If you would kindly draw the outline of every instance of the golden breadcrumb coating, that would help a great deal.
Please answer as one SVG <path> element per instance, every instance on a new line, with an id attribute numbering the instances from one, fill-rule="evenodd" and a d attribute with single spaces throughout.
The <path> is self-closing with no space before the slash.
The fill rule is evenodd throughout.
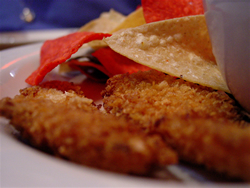
<path id="1" fill-rule="evenodd" d="M 159 72 L 153 70 L 146 72 L 139 72 L 134 74 L 119 75 L 109 79 L 106 88 L 102 93 L 104 100 L 104 108 L 110 113 L 120 117 L 125 117 L 138 126 L 144 128 L 145 132 L 150 133 L 159 133 L 171 147 L 176 150 L 181 159 L 194 163 L 202 164 L 211 169 L 228 174 L 230 176 L 244 179 L 250 181 L 250 145 L 250 134 L 249 123 L 244 120 L 245 116 L 241 113 L 241 109 L 237 106 L 236 102 L 225 93 L 220 91 L 215 91 L 210 88 L 202 86 L 169 76 Z"/>
<path id="2" fill-rule="evenodd" d="M 38 86 L 28 87 L 20 90 L 20 95 L 15 96 L 15 98 L 19 98 L 34 99 L 34 98 L 41 99 L 45 99 L 50 100 L 55 103 L 63 103 L 67 105 L 71 105 L 71 107 L 74 107 L 83 109 L 87 111 L 97 110 L 98 106 L 95 105 L 92 99 L 90 99 L 86 98 L 80 86 L 75 85 L 72 83 L 60 81 L 48 81 Z"/>
<path id="3" fill-rule="evenodd" d="M 166 144 L 160 136 L 154 134 L 148 135 L 125 120 L 109 114 L 105 114 L 100 111 L 93 105 L 91 100 L 85 98 L 83 94 L 79 95 L 71 89 L 63 92 L 59 90 L 39 86 L 35 86 L 21 90 L 21 94 L 12 99 L 6 98 L 0 100 L 0 115 L 9 119 L 11 124 L 19 131 L 22 138 L 29 141 L 31 145 L 50 152 L 58 156 L 80 164 L 123 173 L 144 174 L 150 173 L 153 167 L 162 167 L 168 164 L 172 164 L 178 162 L 177 154 L 169 147 Z"/>
<path id="4" fill-rule="evenodd" d="M 242 128 L 237 127 L 233 122 L 225 120 L 217 120 L 206 118 L 175 117 L 173 118 L 164 118 L 158 121 L 152 129 L 152 126 L 150 131 L 158 133 L 163 136 L 166 142 L 176 150 L 181 159 L 187 161 L 198 164 L 203 164 L 209 169 L 215 170 L 218 172 L 227 174 L 230 177 L 240 178 L 246 181 L 250 181 L 250 127 Z"/>
<path id="5" fill-rule="evenodd" d="M 235 101 L 228 96 L 225 92 L 219 91 L 215 91 L 211 88 L 205 87 L 170 76 L 154 70 L 151 70 L 146 72 L 140 72 L 130 75 L 128 74 L 118 75 L 111 78 L 107 81 L 107 87 L 102 92 L 104 107 L 107 112 L 120 116 L 120 115 L 128 117 L 146 127 L 152 124 L 161 117 L 166 116 L 170 117 L 176 115 L 181 115 L 205 117 L 209 117 L 217 119 L 229 119 L 235 121 L 240 121 L 244 117 L 239 112 L 240 110 Z"/>

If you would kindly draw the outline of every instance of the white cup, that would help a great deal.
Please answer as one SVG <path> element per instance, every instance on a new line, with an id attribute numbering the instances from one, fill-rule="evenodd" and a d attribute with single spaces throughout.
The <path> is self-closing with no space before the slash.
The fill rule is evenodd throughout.
<path id="1" fill-rule="evenodd" d="M 203 0 L 204 7 L 205 11 L 205 16 L 211 41 L 213 49 L 214 54 L 218 65 L 227 84 L 231 92 L 235 98 L 240 104 L 244 108 L 250 113 L 250 0 Z"/>

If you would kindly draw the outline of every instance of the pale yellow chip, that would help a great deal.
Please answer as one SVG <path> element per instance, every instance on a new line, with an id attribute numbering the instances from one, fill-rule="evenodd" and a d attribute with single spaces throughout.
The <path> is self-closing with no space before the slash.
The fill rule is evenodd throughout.
<path id="1" fill-rule="evenodd" d="M 129 28 L 136 27 L 142 25 L 146 23 L 143 15 L 143 11 L 141 7 L 136 10 L 128 15 L 129 16 L 124 16 L 118 12 L 115 11 L 111 9 L 110 12 L 108 12 L 102 13 L 100 17 L 96 19 L 91 21 L 79 29 L 79 31 L 89 31 L 107 33 L 112 33 L 119 30 Z M 94 49 L 98 49 L 100 48 L 107 47 L 107 44 L 101 40 L 97 41 L 92 41 L 87 45 L 90 46 Z"/>
<path id="2" fill-rule="evenodd" d="M 58 71 L 59 74 L 62 74 L 74 71 L 76 70 L 74 69 L 73 68 L 69 66 L 67 62 L 60 64 Z"/>
<path id="3" fill-rule="evenodd" d="M 105 39 L 104 40 L 113 50 L 139 63 L 171 75 L 173 76 L 180 77 L 188 81 L 211 87 L 217 90 L 222 90 L 228 92 L 230 92 L 219 70 L 214 57 L 204 17 L 202 14 L 198 16 L 191 16 L 166 20 L 142 25 L 137 27 L 115 32 L 112 36 Z"/>
<path id="4" fill-rule="evenodd" d="M 100 33 L 111 33 L 111 31 L 121 24 L 126 18 L 124 15 L 112 9 L 108 12 L 103 12 L 100 16 L 100 17 L 89 22 L 80 28 L 79 31 L 80 32 L 88 31 Z M 93 49 L 97 49 L 105 47 L 107 47 L 107 44 L 101 40 L 95 40 L 97 41 L 92 41 L 87 44 L 83 45 L 85 46 L 89 46 L 93 48 Z"/>
<path id="5" fill-rule="evenodd" d="M 100 17 L 89 22 L 83 26 L 79 29 L 80 32 L 85 31 L 100 32 L 105 33 L 109 33 L 118 26 L 125 20 L 126 16 L 125 16 L 118 12 L 112 9 L 108 12 L 103 12 L 100 16 Z"/>
<path id="6" fill-rule="evenodd" d="M 125 20 L 124 18 L 124 21 L 123 21 L 110 32 L 111 33 L 113 33 L 119 30 L 124 29 L 136 27 L 141 25 L 146 24 L 146 22 L 144 18 L 143 11 L 142 7 L 139 8 L 127 16 Z"/>

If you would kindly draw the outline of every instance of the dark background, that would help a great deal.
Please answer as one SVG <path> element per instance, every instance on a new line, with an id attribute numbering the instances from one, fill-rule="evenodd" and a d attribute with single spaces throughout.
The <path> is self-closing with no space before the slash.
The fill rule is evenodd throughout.
<path id="1" fill-rule="evenodd" d="M 112 8 L 117 11 L 125 15 L 129 14 L 136 9 L 139 4 L 140 6 L 140 0 L 0 0 L 0 32 L 29 30 L 42 29 L 68 28 L 71 27 L 80 27 L 91 20 L 98 17 L 103 11 L 108 11 Z M 34 11 L 36 16 L 33 22 L 28 23 L 22 20 L 20 16 L 24 8 L 24 7 L 28 7 Z"/>

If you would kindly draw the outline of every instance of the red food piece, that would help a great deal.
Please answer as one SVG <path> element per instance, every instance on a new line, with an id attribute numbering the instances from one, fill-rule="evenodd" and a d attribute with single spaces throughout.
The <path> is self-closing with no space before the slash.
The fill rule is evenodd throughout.
<path id="1" fill-rule="evenodd" d="M 141 1 L 143 9 L 144 17 L 147 23 L 164 20 L 174 18 L 187 16 L 194 15 L 204 14 L 204 10 L 202 0 L 143 0 Z"/>
<path id="2" fill-rule="evenodd" d="M 114 75 L 128 73 L 134 73 L 140 71 L 138 70 L 145 71 L 152 69 L 148 67 L 137 63 L 130 59 L 117 53 L 111 49 L 109 48 L 102 48 L 92 53 L 93 56 L 97 58 L 100 62 L 106 69 L 110 74 L 114 76 Z"/>
<path id="3" fill-rule="evenodd" d="M 38 85 L 43 79 L 46 75 L 48 73 L 58 65 L 64 62 L 71 57 L 71 55 L 78 51 L 79 48 L 85 43 L 87 43 L 94 40 L 101 40 L 105 37 L 108 37 L 112 35 L 108 34 L 101 33 L 87 32 L 77 32 L 52 40 L 47 40 L 43 45 L 41 49 L 40 56 L 40 65 L 37 70 L 36 70 L 25 80 L 28 84 L 33 85 Z"/>
<path id="4" fill-rule="evenodd" d="M 94 63 L 95 62 L 85 61 L 81 61 L 73 59 L 68 62 L 67 62 L 69 66 L 73 68 L 74 69 L 79 70 L 81 73 L 86 75 L 87 77 L 92 79 L 93 80 L 100 82 L 107 81 L 105 80 L 109 79 L 107 78 L 112 76 L 105 68 L 103 65 Z M 90 69 L 88 68 L 92 68 L 91 72 Z"/>
<path id="5" fill-rule="evenodd" d="M 77 68 L 78 67 L 92 67 L 102 72 L 106 75 L 110 77 L 112 76 L 105 68 L 103 65 L 98 64 L 88 61 L 80 61 L 76 60 L 72 59 L 74 60 L 70 60 L 68 63 L 70 67 L 73 67 L 79 70 L 81 69 Z"/>

